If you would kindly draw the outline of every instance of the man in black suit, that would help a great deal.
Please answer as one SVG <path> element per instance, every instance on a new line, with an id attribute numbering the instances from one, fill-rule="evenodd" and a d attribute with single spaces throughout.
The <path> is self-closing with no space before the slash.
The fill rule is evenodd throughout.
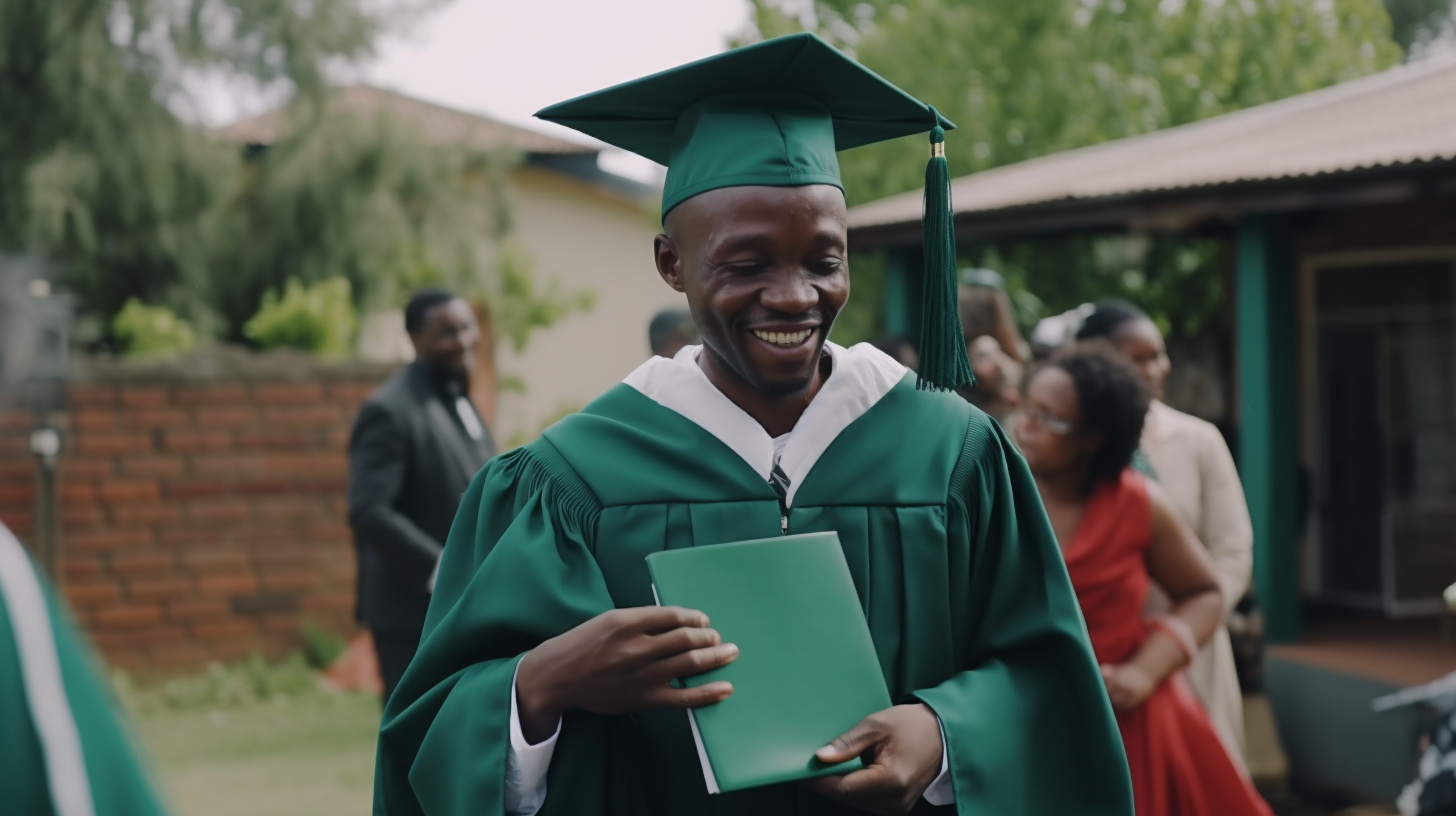
<path id="1" fill-rule="evenodd" d="M 472 310 L 464 301 L 443 289 L 426 289 L 414 294 L 405 310 L 405 324 L 417 357 L 370 396 L 358 414 L 350 439 L 349 519 L 355 535 L 358 558 L 357 620 L 372 632 L 386 700 L 416 652 L 430 597 L 431 578 L 462 496 L 472 478 L 495 452 L 491 436 L 468 398 L 469 378 L 480 333 Z"/>

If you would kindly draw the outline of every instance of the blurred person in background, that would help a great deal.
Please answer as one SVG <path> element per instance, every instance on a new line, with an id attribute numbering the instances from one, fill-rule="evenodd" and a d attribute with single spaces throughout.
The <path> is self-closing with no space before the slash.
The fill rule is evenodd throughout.
<path id="1" fill-rule="evenodd" d="M 1205 712 L 1179 675 L 1221 626 L 1225 609 L 1217 577 L 1204 549 L 1178 516 L 1165 489 L 1128 466 L 1141 437 L 1150 392 L 1130 364 L 1107 343 L 1100 341 L 1074 344 L 1056 353 L 1029 381 L 1016 436 L 1038 486 L 1080 604 L 1118 722 L 1129 761 L 1137 816 L 1270 816 L 1271 811 L 1236 764 Z M 1164 588 L 1172 601 L 1169 614 L 1150 619 L 1143 614 L 1151 578 Z"/>
<path id="2" fill-rule="evenodd" d="M 413 295 L 405 309 L 405 325 L 417 357 L 367 398 L 355 422 L 350 441 L 349 521 L 354 531 L 359 565 L 356 616 L 372 634 L 386 701 L 417 650 L 429 601 L 432 576 L 462 495 L 476 473 L 496 452 L 491 436 L 469 399 L 469 379 L 480 334 L 473 311 L 465 301 L 443 289 L 425 289 Z"/>
<path id="3" fill-rule="evenodd" d="M 975 382 L 960 391 L 963 397 L 1005 426 L 1021 400 L 1019 391 L 1030 349 L 1017 330 L 1011 303 L 1000 275 L 990 269 L 969 268 L 961 271 L 958 299 L 961 321 Z"/>
<path id="4" fill-rule="evenodd" d="M 672 359 L 684 346 L 697 345 L 700 341 L 690 312 L 684 307 L 670 307 L 660 311 L 653 316 L 648 329 L 650 350 L 654 356 Z"/>
<path id="5" fill-rule="evenodd" d="M 1162 402 L 1165 382 L 1171 367 L 1161 330 L 1142 310 L 1127 301 L 1107 300 L 1098 303 L 1077 332 L 1078 339 L 1104 338 L 1132 363 L 1148 390 L 1151 398 L 1139 449 L 1147 468 L 1166 494 L 1173 509 L 1207 549 L 1222 591 L 1225 618 L 1246 594 L 1251 576 L 1253 531 L 1242 487 L 1231 453 L 1217 427 L 1206 421 L 1174 409 Z M 1227 626 L 1220 626 L 1186 674 L 1240 768 L 1245 768 L 1243 700 Z M 1166 608 L 1166 599 L 1155 590 L 1149 612 L 1156 613 Z"/>
<path id="6" fill-rule="evenodd" d="M 876 348 L 908 369 L 912 371 L 918 370 L 919 358 L 914 343 L 906 336 L 902 334 L 890 334 L 874 344 Z"/>
<path id="7" fill-rule="evenodd" d="M 99 662 L 46 577 L 38 570 L 14 535 L 0 522 L 0 799 L 0 812 L 29 816 L 159 816 L 165 812 L 105 681 L 97 672 Z M 28 370 L 34 347 L 36 327 L 28 294 L 0 271 L 0 409 Z"/>

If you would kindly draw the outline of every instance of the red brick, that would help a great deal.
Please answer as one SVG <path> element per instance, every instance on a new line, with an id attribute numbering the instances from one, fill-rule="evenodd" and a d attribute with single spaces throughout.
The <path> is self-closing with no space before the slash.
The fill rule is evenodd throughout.
<path id="1" fill-rule="evenodd" d="M 230 619 L 215 622 L 199 623 L 194 624 L 190 627 L 194 637 L 199 639 L 225 641 L 242 636 L 255 635 L 258 631 L 258 626 L 252 619 L 235 617 Z"/>
<path id="2" fill-rule="evenodd" d="M 29 485 L 16 485 L 12 486 L 0 486 L 0 504 L 22 505 L 33 503 L 35 498 L 34 486 Z"/>
<path id="3" fill-rule="evenodd" d="M 317 568 L 320 560 L 318 554 L 311 550 L 294 550 L 290 551 L 259 553 L 255 558 L 260 568 L 266 574 L 272 571 L 295 570 L 313 571 Z"/>
<path id="4" fill-rule="evenodd" d="M 134 552 L 117 554 L 111 559 L 111 569 L 116 574 L 133 578 L 148 577 L 170 577 L 177 573 L 176 558 L 170 552 Z"/>
<path id="5" fill-rule="evenodd" d="M 235 478 L 256 475 L 263 471 L 263 458 L 255 454 L 198 454 L 191 457 L 192 470 L 195 475 L 202 477 L 214 477 Z"/>
<path id="6" fill-rule="evenodd" d="M 118 455 L 149 452 L 154 448 L 151 432 L 132 431 L 130 432 L 98 433 L 81 433 L 76 435 L 74 446 L 76 451 L 88 455 Z"/>
<path id="7" fill-rule="evenodd" d="M 67 390 L 67 403 L 74 407 L 104 407 L 113 405 L 115 401 L 115 388 L 108 385 L 70 385 Z"/>
<path id="8" fill-rule="evenodd" d="M 262 583 L 265 590 L 269 592 L 293 592 L 297 593 L 308 592 L 318 588 L 322 576 L 317 573 L 291 572 L 264 573 Z"/>
<path id="9" fill-rule="evenodd" d="M 154 481 L 130 480 L 112 480 L 102 482 L 99 491 L 102 500 L 111 503 L 146 501 L 153 501 L 160 498 L 160 492 L 158 484 Z"/>
<path id="10" fill-rule="evenodd" d="M 298 613 L 286 612 L 270 613 L 263 616 L 260 621 L 262 630 L 266 633 L 275 634 L 293 634 L 300 631 L 302 622 L 301 617 Z"/>
<path id="11" fill-rule="evenodd" d="M 128 407 L 151 407 L 168 405 L 169 399 L 168 389 L 160 387 L 121 386 L 119 390 L 122 404 Z"/>
<path id="12" fill-rule="evenodd" d="M 378 384 L 360 383 L 337 383 L 329 385 L 328 394 L 330 398 L 340 402 L 361 403 L 371 395 L 378 388 Z"/>
<path id="13" fill-rule="evenodd" d="M 68 531 L 80 529 L 91 529 L 100 526 L 103 519 L 100 509 L 94 506 L 72 505 L 62 505 L 59 509 L 59 516 L 63 528 Z"/>
<path id="14" fill-rule="evenodd" d="M 316 384 L 276 384 L 255 386 L 253 392 L 254 399 L 258 404 L 293 405 L 316 403 L 323 399 L 323 387 Z"/>
<path id="15" fill-rule="evenodd" d="M 91 641 L 104 652 L 108 664 L 115 665 L 124 663 L 124 656 L 130 649 L 131 645 L 128 633 L 121 631 L 96 631 L 94 627 L 94 621 L 89 619 L 84 621 L 90 630 L 89 634 Z"/>
<path id="16" fill-rule="evenodd" d="M 174 456 L 128 456 L 120 459 L 121 471 L 128 476 L 150 478 L 169 478 L 181 476 L 185 473 L 186 463 L 185 458 Z"/>
<path id="17" fill-rule="evenodd" d="M 153 536 L 147 531 L 128 531 L 102 530 L 93 532 L 79 533 L 68 533 L 64 539 L 64 546 L 67 550 L 82 553 L 94 553 L 150 546 Z"/>
<path id="18" fill-rule="evenodd" d="M 195 527 L 187 527 L 179 529 L 164 528 L 158 531 L 158 543 L 165 547 L 175 547 L 192 548 L 210 546 L 221 543 L 224 539 L 223 531 L 218 529 L 207 529 Z"/>
<path id="19" fill-rule="evenodd" d="M 238 498 L 221 498 L 219 499 L 204 499 L 194 500 L 187 503 L 186 515 L 189 520 L 201 524 L 210 524 L 233 523 L 246 519 L 249 514 L 248 502 Z"/>
<path id="20" fill-rule="evenodd" d="M 168 407 L 132 409 L 124 414 L 124 422 L 127 427 L 152 429 L 173 428 L 186 424 L 189 419 L 189 412 L 183 409 Z"/>
<path id="21" fill-rule="evenodd" d="M 174 402 L 179 405 L 234 405 L 247 400 L 248 394 L 247 387 L 240 385 L 218 385 L 216 386 L 188 387 L 179 387 L 174 394 Z"/>
<path id="22" fill-rule="evenodd" d="M 169 669 L 181 669 L 198 668 L 206 665 L 211 660 L 211 654 L 204 646 L 184 641 L 153 646 L 147 650 L 147 662 L 152 666 Z"/>
<path id="23" fill-rule="evenodd" d="M 334 479 L 322 479 L 305 481 L 298 484 L 296 488 L 298 492 L 317 495 L 343 496 L 347 493 L 348 483 L 347 478 L 336 478 Z"/>
<path id="24" fill-rule="evenodd" d="M 294 478 L 323 475 L 332 476 L 343 476 L 347 474 L 348 462 L 347 456 L 341 453 L 320 452 L 297 454 L 270 454 L 265 456 L 263 460 L 264 471 L 270 474 Z"/>
<path id="25" fill-rule="evenodd" d="M 264 481 L 250 481 L 238 482 L 236 486 L 236 492 L 241 495 L 253 496 L 290 494 L 296 492 L 294 487 L 290 482 L 281 480 L 268 480 Z"/>
<path id="26" fill-rule="evenodd" d="M 30 460 L 17 460 L 15 461 L 0 461 L 0 483 L 23 482 L 28 482 L 34 478 L 35 466 Z"/>
<path id="27" fill-rule="evenodd" d="M 308 525 L 303 536 L 310 542 L 317 543 L 331 541 L 352 542 L 352 529 L 345 523 L 326 524 L 320 523 Z"/>
<path id="28" fill-rule="evenodd" d="M 99 558 L 93 555 L 64 557 L 63 570 L 67 582 L 82 581 L 99 577 L 102 573 L 102 564 Z"/>
<path id="29" fill-rule="evenodd" d="M 143 601 L 160 600 L 190 596 L 194 594 L 195 588 L 191 580 L 184 577 L 167 577 L 138 579 L 127 581 L 126 594 L 129 598 Z"/>
<path id="30" fill-rule="evenodd" d="M 264 407 L 263 416 L 268 425 L 284 427 L 325 428 L 339 426 L 345 422 L 343 413 L 338 406 L 326 404 L 288 407 Z"/>
<path id="31" fill-rule="evenodd" d="M 347 451 L 351 435 L 352 418 L 349 423 L 344 423 L 344 427 L 337 428 L 326 431 L 326 442 L 325 449 L 331 451 Z"/>
<path id="32" fill-rule="evenodd" d="M 58 492 L 60 502 L 64 504 L 83 504 L 94 503 L 97 498 L 96 488 L 91 484 L 83 482 L 63 481 L 59 486 Z"/>
<path id="33" fill-rule="evenodd" d="M 0 413 L 0 431 L 27 431 L 31 429 L 33 421 L 31 414 L 23 411 L 9 411 Z"/>
<path id="34" fill-rule="evenodd" d="M 290 496 L 279 496 L 277 497 L 257 498 L 254 502 L 254 512 L 260 520 L 277 522 L 282 521 L 305 522 L 318 518 L 322 511 L 317 501 L 306 497 Z M 295 539 L 298 533 L 294 533 Z"/>
<path id="35" fill-rule="evenodd" d="M 257 424 L 259 418 L 257 409 L 250 407 L 227 406 L 223 407 L 199 406 L 196 410 L 196 424 L 200 427 L 214 429 L 244 427 Z"/>
<path id="36" fill-rule="evenodd" d="M 219 595 L 226 596 L 255 594 L 258 590 L 258 582 L 256 576 L 249 574 L 217 574 L 198 577 L 197 585 L 200 592 L 206 595 Z"/>
<path id="37" fill-rule="evenodd" d="M 91 410 L 81 409 L 68 412 L 70 427 L 73 431 L 107 431 L 116 428 L 116 414 L 114 410 L 108 408 Z"/>
<path id="38" fill-rule="evenodd" d="M 70 604 L 75 607 L 90 607 L 114 603 L 119 597 L 119 589 L 116 582 L 107 580 L 95 581 L 76 581 L 67 581 L 64 587 L 65 594 Z"/>
<path id="39" fill-rule="evenodd" d="M 338 592 L 316 593 L 302 599 L 301 604 L 305 612 L 352 612 L 355 606 L 355 597 L 352 591 Z"/>
<path id="40" fill-rule="evenodd" d="M 232 449 L 233 440 L 231 432 L 224 430 L 169 430 L 164 433 L 164 447 L 168 450 L 182 452 L 215 451 Z"/>
<path id="41" fill-rule="evenodd" d="M 98 627 L 103 627 L 121 629 L 138 627 L 158 623 L 162 618 L 161 607 L 154 603 L 148 604 L 135 604 L 110 606 L 96 610 L 93 615 L 93 619 Z"/>
<path id="42" fill-rule="evenodd" d="M 12 508 L 0 509 L 0 519 L 14 534 L 21 535 L 28 532 L 31 528 L 33 520 L 33 515 L 31 511 Z"/>
<path id="43" fill-rule="evenodd" d="M 229 491 L 229 487 L 222 482 L 206 481 L 191 481 L 168 484 L 165 489 L 167 497 L 173 499 L 210 498 L 226 495 Z"/>
<path id="44" fill-rule="evenodd" d="M 224 598 L 201 598 L 193 597 L 168 601 L 165 604 L 166 615 L 170 619 L 182 622 L 203 622 L 221 620 L 231 617 L 230 602 Z"/>
<path id="45" fill-rule="evenodd" d="M 111 508 L 111 514 L 115 524 L 127 526 L 140 526 L 175 523 L 182 516 L 175 504 L 159 503 L 132 503 L 117 505 Z"/>
<path id="46" fill-rule="evenodd" d="M 96 457 L 62 457 L 59 464 L 59 473 L 62 480 L 75 479 L 79 480 L 105 478 L 113 473 L 112 460 L 108 458 Z"/>
<path id="47" fill-rule="evenodd" d="M 233 574 L 249 571 L 251 567 L 250 560 L 245 552 L 225 550 L 223 551 L 197 551 L 189 552 L 184 555 L 184 562 L 187 568 L 194 573 L 213 574 Z"/>
<path id="48" fill-rule="evenodd" d="M 244 450 L 268 450 L 295 451 L 309 447 L 312 439 L 311 435 L 303 432 L 268 430 L 239 430 L 237 434 L 237 448 Z"/>

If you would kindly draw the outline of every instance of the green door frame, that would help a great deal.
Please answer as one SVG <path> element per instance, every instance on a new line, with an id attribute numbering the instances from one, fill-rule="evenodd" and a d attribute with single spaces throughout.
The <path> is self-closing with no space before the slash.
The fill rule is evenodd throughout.
<path id="1" fill-rule="evenodd" d="M 1298 471 L 1297 466 L 1296 269 L 1289 225 L 1283 217 L 1241 217 L 1236 232 L 1237 359 L 1240 408 L 1240 469 L 1254 531 L 1254 585 L 1265 614 L 1265 637 L 1272 643 L 1298 640 L 1300 618 Z"/>

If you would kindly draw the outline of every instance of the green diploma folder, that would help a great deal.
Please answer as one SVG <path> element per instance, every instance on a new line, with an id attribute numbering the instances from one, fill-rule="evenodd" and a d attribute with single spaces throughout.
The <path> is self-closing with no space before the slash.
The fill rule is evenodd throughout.
<path id="1" fill-rule="evenodd" d="M 702 610 L 725 641 L 739 646 L 739 658 L 721 669 L 682 679 L 690 687 L 721 680 L 733 683 L 734 694 L 722 702 L 688 712 L 709 794 L 852 771 L 863 766 L 859 760 L 828 766 L 814 758 L 815 752 L 874 712 L 890 707 L 889 695 L 861 605 L 836 533 L 827 532 L 663 551 L 646 556 L 658 603 Z"/>

